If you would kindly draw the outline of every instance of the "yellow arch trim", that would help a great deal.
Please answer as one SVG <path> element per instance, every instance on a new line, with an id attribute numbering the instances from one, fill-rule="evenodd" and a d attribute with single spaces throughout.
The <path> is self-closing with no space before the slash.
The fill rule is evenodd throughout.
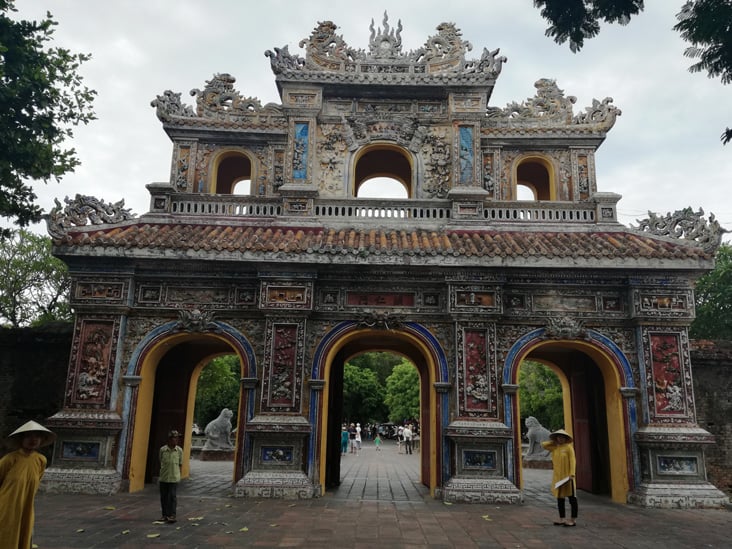
<path id="1" fill-rule="evenodd" d="M 623 384 L 614 360 L 602 349 L 589 342 L 570 340 L 553 340 L 539 342 L 531 346 L 523 355 L 523 359 L 535 360 L 551 368 L 558 376 L 562 386 L 565 429 L 572 434 L 572 420 L 571 397 L 569 389 L 569 382 L 566 376 L 556 365 L 541 359 L 535 359 L 528 356 L 533 352 L 542 347 L 551 346 L 560 346 L 581 351 L 592 359 L 602 374 L 605 387 L 605 400 L 607 420 L 610 467 L 610 484 L 612 501 L 619 503 L 627 503 L 627 496 L 630 488 L 628 473 L 628 465 L 625 452 L 628 442 L 625 429 L 624 408 L 624 401 L 619 389 Z"/>
<path id="2" fill-rule="evenodd" d="M 429 454 L 430 472 L 429 485 L 430 495 L 434 497 L 437 481 L 437 453 L 439 445 L 436 438 L 438 421 L 436 408 L 437 397 L 434 385 L 436 378 L 435 374 L 437 366 L 427 346 L 419 339 L 412 334 L 406 332 L 394 331 L 386 335 L 380 330 L 375 330 L 366 328 L 347 333 L 333 344 L 326 355 L 323 373 L 325 383 L 322 395 L 321 408 L 319 452 L 320 459 L 319 466 L 319 481 L 321 493 L 325 495 L 325 478 L 327 437 L 323 431 L 328 424 L 329 409 L 327 404 L 329 401 L 331 368 L 335 357 L 340 350 L 348 344 L 364 336 L 378 333 L 383 338 L 391 338 L 395 340 L 408 342 L 417 349 L 425 360 L 428 378 L 429 395 L 421 395 L 421 398 L 429 398 L 430 423 L 429 421 L 430 443 Z M 424 426 L 424 419 L 420 417 L 420 425 Z M 426 450 L 421 445 L 420 451 Z M 417 368 L 421 378 L 422 372 Z M 404 355 L 411 361 L 411 357 Z"/>

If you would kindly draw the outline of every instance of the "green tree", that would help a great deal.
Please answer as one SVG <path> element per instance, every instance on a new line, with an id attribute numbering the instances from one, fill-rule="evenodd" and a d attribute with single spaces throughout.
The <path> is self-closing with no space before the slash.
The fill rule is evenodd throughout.
<path id="1" fill-rule="evenodd" d="M 0 0 L 0 217 L 14 220 L 21 227 L 40 220 L 42 209 L 34 202 L 37 198 L 27 180 L 42 180 L 46 182 L 53 177 L 57 180 L 77 166 L 79 161 L 73 148 L 65 148 L 64 142 L 73 137 L 73 127 L 87 123 L 96 117 L 91 107 L 96 92 L 85 87 L 79 71 L 80 65 L 90 59 L 89 55 L 72 53 L 66 48 L 50 47 L 56 23 L 49 12 L 43 21 L 12 20 L 8 14 L 16 11 L 12 0 Z M 0 238 L 9 236 L 9 229 L 0 229 Z"/>
<path id="2" fill-rule="evenodd" d="M 676 15 L 678 23 L 673 27 L 690 46 L 684 52 L 684 56 L 699 60 L 689 67 L 690 72 L 706 72 L 709 78 L 719 77 L 724 85 L 732 82 L 732 2 L 728 0 L 689 0 L 684 3 Z M 534 0 L 534 5 L 541 9 L 541 15 L 550 23 L 545 34 L 561 44 L 568 41 L 571 51 L 576 53 L 583 47 L 585 39 L 593 38 L 600 32 L 600 22 L 626 24 L 644 8 L 644 0 Z M 732 140 L 732 129 L 727 127 L 720 137 L 725 144 Z"/>
<path id="3" fill-rule="evenodd" d="M 344 400 L 344 417 L 353 422 L 358 421 L 362 423 L 380 421 L 384 412 L 384 388 L 373 370 L 360 368 L 348 362 L 344 366 L 343 394 Z"/>
<path id="4" fill-rule="evenodd" d="M 695 293 L 696 317 L 690 328 L 690 337 L 698 339 L 721 339 L 732 340 L 732 246 L 728 244 L 722 244 L 717 251 L 715 268 L 700 278 L 696 285 Z"/>
<path id="5" fill-rule="evenodd" d="M 36 325 L 55 320 L 71 320 L 71 311 L 68 299 L 70 284 L 70 278 L 67 266 L 52 255 L 50 238 L 34 234 L 24 230 L 13 231 L 10 237 L 0 241 L 0 323 L 14 328 L 32 325 Z"/>
<path id="6" fill-rule="evenodd" d="M 540 363 L 531 361 L 522 361 L 519 373 L 520 401 L 520 412 L 523 419 L 533 415 L 544 427 L 554 430 L 564 426 L 563 404 L 561 383 L 556 375 L 551 369 Z"/>
<path id="7" fill-rule="evenodd" d="M 239 360 L 236 355 L 224 355 L 212 359 L 203 369 L 198 380 L 195 403 L 194 417 L 199 426 L 203 429 L 211 421 L 217 418 L 223 408 L 229 408 L 234 413 L 232 424 L 236 426 L 240 389 L 240 381 L 241 373 Z"/>
<path id="8" fill-rule="evenodd" d="M 372 370 L 376 373 L 381 384 L 385 383 L 387 377 L 391 374 L 394 367 L 402 362 L 403 358 L 400 356 L 390 352 L 372 352 L 363 353 L 348 360 L 351 365 Z"/>
<path id="9" fill-rule="evenodd" d="M 419 375 L 414 365 L 402 358 L 402 362 L 394 367 L 392 373 L 386 380 L 386 395 L 385 402 L 389 409 L 389 420 L 395 422 L 400 422 L 406 419 L 419 419 L 420 407 L 420 384 Z"/>

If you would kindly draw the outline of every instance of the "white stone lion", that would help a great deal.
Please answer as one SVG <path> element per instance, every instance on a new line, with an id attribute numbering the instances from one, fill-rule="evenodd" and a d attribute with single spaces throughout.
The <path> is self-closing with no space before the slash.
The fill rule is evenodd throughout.
<path id="1" fill-rule="evenodd" d="M 206 441 L 203 450 L 229 450 L 233 448 L 230 438 L 232 428 L 231 419 L 233 416 L 233 412 L 227 408 L 224 408 L 216 419 L 212 421 L 206 426 L 205 431 Z"/>
<path id="2" fill-rule="evenodd" d="M 536 457 L 546 457 L 550 453 L 541 446 L 541 442 L 549 440 L 550 431 L 542 426 L 538 420 L 532 416 L 526 417 L 525 424 L 528 428 L 527 437 L 529 442 L 529 446 L 526 455 L 527 457 L 531 456 Z"/>

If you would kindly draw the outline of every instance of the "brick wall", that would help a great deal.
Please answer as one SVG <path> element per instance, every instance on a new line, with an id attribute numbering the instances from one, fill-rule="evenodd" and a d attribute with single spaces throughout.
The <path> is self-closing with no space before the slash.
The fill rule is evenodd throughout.
<path id="1" fill-rule="evenodd" d="M 60 410 L 63 404 L 63 397 L 73 330 L 73 323 L 50 323 L 39 328 L 0 329 L 0 455 L 7 453 L 8 449 L 5 443 L 5 437 L 20 425 L 31 419 L 42 423 L 50 416 Z"/>
<path id="2" fill-rule="evenodd" d="M 716 444 L 705 450 L 708 480 L 723 492 L 732 495 L 732 341 L 717 341 L 697 340 L 691 342 L 691 358 L 697 416 L 698 424 L 716 437 Z"/>

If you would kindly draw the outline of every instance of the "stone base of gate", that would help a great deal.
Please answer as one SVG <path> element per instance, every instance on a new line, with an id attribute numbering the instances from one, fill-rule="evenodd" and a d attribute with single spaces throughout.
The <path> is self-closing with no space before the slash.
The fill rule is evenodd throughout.
<path id="1" fill-rule="evenodd" d="M 81 494 L 94 495 L 111 495 L 119 492 L 121 488 L 121 476 L 116 470 L 85 468 L 77 468 L 71 469 L 55 467 L 49 467 L 44 474 L 40 488 L 41 492 L 48 493 Z"/>
<path id="2" fill-rule="evenodd" d="M 235 497 L 283 499 L 309 499 L 320 495 L 318 489 L 303 472 L 258 472 L 254 471 L 248 473 L 236 484 L 234 492 Z"/>
<path id="3" fill-rule="evenodd" d="M 705 483 L 684 484 L 670 483 L 656 483 L 642 485 L 631 492 L 628 498 L 629 503 L 644 507 L 657 508 L 677 508 L 681 509 L 702 508 L 721 508 L 730 504 L 730 498 L 711 484 Z"/>
<path id="4" fill-rule="evenodd" d="M 513 483 L 506 479 L 452 478 L 445 485 L 441 491 L 443 501 L 449 502 L 472 503 L 509 504 L 521 503 L 521 493 Z"/>

